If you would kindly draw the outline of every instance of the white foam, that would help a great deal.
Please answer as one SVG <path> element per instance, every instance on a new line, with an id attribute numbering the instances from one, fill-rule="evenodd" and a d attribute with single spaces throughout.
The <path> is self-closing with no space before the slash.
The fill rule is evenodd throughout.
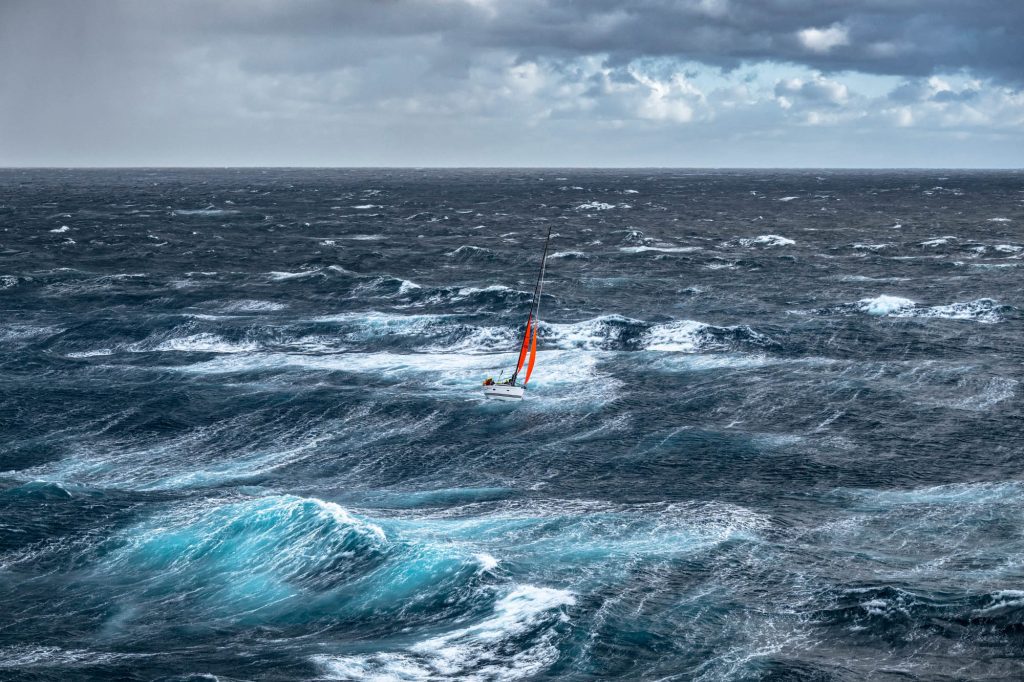
<path id="1" fill-rule="evenodd" d="M 523 293 L 503 285 L 492 285 L 483 288 L 469 287 L 464 287 L 459 289 L 454 298 L 456 300 L 468 298 L 475 295 L 485 293 L 499 293 L 508 292 Z"/>
<path id="2" fill-rule="evenodd" d="M 620 247 L 620 251 L 627 253 L 657 252 L 674 253 L 685 253 L 700 250 L 701 247 L 684 247 L 662 246 L 627 246 L 625 247 Z"/>
<path id="3" fill-rule="evenodd" d="M 554 626 L 566 619 L 563 609 L 576 604 L 575 596 L 568 591 L 522 584 L 496 603 L 492 616 L 476 624 L 415 643 L 404 652 L 345 656 L 315 656 L 314 660 L 329 679 L 385 681 L 461 679 L 482 682 L 490 680 L 513 680 L 539 675 L 559 658 Z M 524 649 L 521 641 L 525 636 L 530 644 Z"/>
<path id="4" fill-rule="evenodd" d="M 647 333 L 646 349 L 654 351 L 687 352 L 695 352 L 703 347 L 702 337 L 709 328 L 707 324 L 690 320 L 683 320 L 652 327 Z"/>
<path id="5" fill-rule="evenodd" d="M 57 327 L 21 324 L 0 325 L 0 341 L 20 341 L 34 339 L 39 339 L 63 332 L 66 329 Z"/>
<path id="6" fill-rule="evenodd" d="M 286 308 L 286 304 L 268 301 L 249 299 L 242 299 L 244 300 L 233 301 L 223 305 L 218 309 L 227 312 L 268 312 L 282 310 Z"/>
<path id="7" fill-rule="evenodd" d="M 308 277 L 321 274 L 321 270 L 318 268 L 314 269 L 294 272 L 280 271 L 272 271 L 267 273 L 273 281 L 282 281 Z"/>
<path id="8" fill-rule="evenodd" d="M 856 305 L 862 311 L 872 315 L 896 317 L 935 318 L 958 320 L 971 320 L 989 324 L 1001 321 L 997 302 L 991 299 L 982 299 L 937 306 L 920 306 L 912 300 L 896 296 L 883 295 L 873 298 L 861 299 Z"/>
<path id="9" fill-rule="evenodd" d="M 545 345 L 550 344 L 565 349 L 600 350 L 611 344 L 617 344 L 621 338 L 623 332 L 632 325 L 643 324 L 637 320 L 614 314 L 573 323 L 542 323 L 542 327 L 548 329 L 552 333 L 544 338 Z"/>
<path id="10" fill-rule="evenodd" d="M 72 358 L 84 358 L 104 356 L 108 356 L 114 354 L 114 350 L 109 348 L 104 348 L 100 349 L 97 349 L 85 351 L 67 353 L 65 357 Z"/>
<path id="11" fill-rule="evenodd" d="M 753 238 L 743 238 L 738 240 L 739 244 L 746 247 L 753 246 L 766 246 L 770 247 L 795 245 L 795 241 L 791 239 L 778 235 L 760 235 Z"/>
<path id="12" fill-rule="evenodd" d="M 486 552 L 475 554 L 474 557 L 479 563 L 482 571 L 492 571 L 499 565 L 499 561 L 490 554 Z"/>
<path id="13" fill-rule="evenodd" d="M 40 668 L 53 667 L 77 669 L 94 666 L 108 666 L 148 657 L 155 654 L 131 653 L 118 653 L 95 651 L 84 649 L 69 649 L 51 646 L 33 646 L 13 646 L 0 649 L 0 669 L 23 668 Z M 62 673 L 56 679 L 68 679 Z M 36 677 L 40 673 L 34 673 L 31 677 Z"/>
<path id="14" fill-rule="evenodd" d="M 490 249 L 469 245 L 463 245 L 444 255 L 451 257 L 482 255 L 493 255 L 493 253 Z"/>
<path id="15" fill-rule="evenodd" d="M 70 230 L 69 226 L 65 225 L 63 225 L 59 228 L 51 229 L 50 232 L 53 233 L 64 233 L 69 231 Z"/>
<path id="16" fill-rule="evenodd" d="M 991 299 L 978 299 L 973 301 L 961 302 L 946 305 L 923 308 L 912 311 L 912 316 L 923 318 L 935 318 L 969 320 L 973 320 L 989 324 L 998 322 L 1002 319 L 997 310 L 998 306 L 997 302 Z"/>
<path id="17" fill-rule="evenodd" d="M 1021 481 L 1005 481 L 996 483 L 991 482 L 947 484 L 922 488 L 901 490 L 857 490 L 852 492 L 869 500 L 874 507 L 930 505 L 969 506 L 986 506 L 1010 501 L 1017 502 L 1021 499 L 1022 485 Z"/>
<path id="18" fill-rule="evenodd" d="M 985 411 L 1001 402 L 1012 399 L 1015 395 L 1019 381 L 1008 377 L 994 377 L 985 384 L 980 393 L 973 395 L 967 395 L 946 404 L 951 407 L 975 411 Z"/>
<path id="19" fill-rule="evenodd" d="M 921 246 L 930 247 L 934 247 L 948 244 L 952 241 L 958 239 L 954 236 L 948 235 L 950 236 L 946 236 L 925 241 L 920 243 Z"/>
<path id="20" fill-rule="evenodd" d="M 915 302 L 909 299 L 895 296 L 885 295 L 881 295 L 874 298 L 861 299 L 857 304 L 860 309 L 868 314 L 882 316 L 891 314 L 895 312 L 904 310 L 916 306 Z"/>
<path id="21" fill-rule="evenodd" d="M 986 219 L 990 222 L 1011 222 L 1011 218 L 1000 217 L 996 217 L 994 218 Z"/>
<path id="22" fill-rule="evenodd" d="M 378 241 L 385 240 L 387 237 L 381 234 L 357 234 L 355 235 L 350 235 L 342 237 L 342 239 L 361 241 Z"/>
<path id="23" fill-rule="evenodd" d="M 615 208 L 615 205 L 603 202 L 594 201 L 578 205 L 574 210 L 610 210 Z"/>
<path id="24" fill-rule="evenodd" d="M 148 350 L 159 352 L 198 352 L 221 353 L 246 353 L 258 350 L 259 346 L 253 342 L 232 343 L 215 334 L 209 333 L 201 333 L 184 337 L 168 339 L 148 349 L 143 345 L 135 344 L 128 348 L 134 352 L 144 352 Z"/>
<path id="25" fill-rule="evenodd" d="M 360 205 L 356 205 L 351 208 L 358 210 L 370 210 L 384 207 L 382 205 L 370 204 L 364 204 Z"/>
<path id="26" fill-rule="evenodd" d="M 1024 591 L 1018 590 L 1000 590 L 990 595 L 993 603 L 987 607 L 973 611 L 975 616 L 989 616 L 1007 610 L 1017 610 L 1024 606 Z"/>
<path id="27" fill-rule="evenodd" d="M 415 290 L 421 289 L 421 286 L 409 280 L 401 280 L 401 284 L 399 288 L 398 295 L 405 295 Z"/>
<path id="28" fill-rule="evenodd" d="M 172 211 L 172 215 L 181 216 L 216 216 L 233 214 L 237 214 L 238 210 L 218 209 L 211 206 L 204 209 L 177 209 Z"/>
<path id="29" fill-rule="evenodd" d="M 547 258 L 552 259 L 577 258 L 586 258 L 586 256 L 583 252 L 579 251 L 560 251 L 552 254 Z"/>

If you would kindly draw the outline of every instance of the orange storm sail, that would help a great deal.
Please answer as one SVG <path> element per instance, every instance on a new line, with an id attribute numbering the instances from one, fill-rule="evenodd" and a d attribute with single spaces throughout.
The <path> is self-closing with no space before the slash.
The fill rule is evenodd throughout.
<path id="1" fill-rule="evenodd" d="M 523 381 L 523 386 L 525 387 L 530 379 L 536 359 L 537 343 L 537 332 L 535 327 L 533 332 L 526 374 Z"/>
<path id="2" fill-rule="evenodd" d="M 534 300 L 529 305 L 529 314 L 526 318 L 526 330 L 522 336 L 522 345 L 519 349 L 519 360 L 512 375 L 512 385 L 515 386 L 524 361 L 526 359 L 526 375 L 521 382 L 524 389 L 531 374 L 534 374 L 534 365 L 537 360 L 537 335 L 541 317 L 541 297 L 544 293 L 544 275 L 548 262 L 548 245 L 551 241 L 551 228 L 549 227 L 547 237 L 544 241 L 544 254 L 541 258 L 541 271 L 537 276 L 537 285 L 534 289 Z"/>
<path id="3" fill-rule="evenodd" d="M 524 336 L 519 355 L 516 368 L 513 374 L 517 375 L 522 368 L 527 356 L 528 349 L 532 324 L 532 313 L 531 316 L 527 321 Z"/>
<path id="4" fill-rule="evenodd" d="M 529 312 L 526 316 L 526 326 L 522 332 L 522 340 L 519 344 L 519 356 L 516 360 L 515 369 L 508 380 L 499 382 L 489 379 L 483 382 L 485 396 L 507 399 L 522 398 L 522 392 L 534 371 L 534 366 L 537 362 L 537 335 L 539 331 L 541 308 L 541 297 L 544 292 L 544 275 L 548 261 L 548 246 L 551 242 L 551 227 L 544 241 L 544 254 L 541 258 L 541 270 L 537 276 L 537 284 L 534 288 L 534 298 L 529 305 Z M 521 383 L 517 383 L 524 364 L 527 372 Z"/>

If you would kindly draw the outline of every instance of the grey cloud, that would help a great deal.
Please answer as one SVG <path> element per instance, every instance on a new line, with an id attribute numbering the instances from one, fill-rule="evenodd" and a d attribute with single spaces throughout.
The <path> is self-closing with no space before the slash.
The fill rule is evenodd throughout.
<path id="1" fill-rule="evenodd" d="M 846 87 L 836 82 L 821 78 L 806 81 L 792 79 L 781 81 L 775 87 L 775 96 L 791 98 L 797 97 L 810 102 L 837 106 L 843 103 L 848 97 L 848 92 Z"/>
<path id="2" fill-rule="evenodd" d="M 982 135 L 989 126 L 1020 141 L 1024 71 L 1024 3 L 1005 0 L 693 0 L 411 0 L 0 0 L 0 164 L 295 163 L 332 164 L 445 163 L 758 164 L 758 154 L 771 152 L 771 163 L 808 163 L 822 146 L 804 143 L 809 134 L 823 140 L 825 126 L 875 126 L 888 131 L 921 125 Z M 846 72 L 895 75 L 907 82 L 878 105 L 890 113 L 873 118 Z M 932 74 L 957 74 L 949 88 L 929 85 Z M 1018 164 L 1012 145 L 1002 141 L 989 148 Z M 873 151 L 851 143 L 846 151 L 864 164 Z M 974 140 L 955 143 L 986 160 L 985 149 Z M 919 142 L 920 163 L 944 146 Z M 695 149 L 707 150 L 704 157 L 687 156 Z"/>
<path id="3" fill-rule="evenodd" d="M 770 61 L 793 62 L 824 71 L 854 70 L 869 73 L 914 76 L 961 69 L 1019 84 L 1024 76 L 1024 3 L 1005 0 L 764 0 L 592 0 L 520 0 L 513 2 L 478 0 L 364 0 L 252 3 L 235 1 L 216 4 L 213 11 L 193 11 L 191 2 L 171 4 L 198 17 L 196 29 L 303 40 L 337 40 L 371 36 L 382 39 L 414 35 L 435 37 L 453 51 L 505 48 L 527 58 L 606 54 L 615 64 L 645 56 L 667 56 L 731 68 L 743 62 Z M 800 31 L 840 27 L 849 39 L 828 49 L 812 50 L 800 38 Z"/>
<path id="4" fill-rule="evenodd" d="M 977 99 L 980 93 L 975 89 L 967 89 L 957 92 L 946 90 L 938 92 L 931 98 L 933 101 L 942 103 L 947 102 L 968 102 Z"/>

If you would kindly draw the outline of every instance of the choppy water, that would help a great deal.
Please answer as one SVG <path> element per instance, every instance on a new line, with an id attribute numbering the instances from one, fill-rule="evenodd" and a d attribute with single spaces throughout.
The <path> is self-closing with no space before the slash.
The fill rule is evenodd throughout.
<path id="1" fill-rule="evenodd" d="M 147 170 L 141 171 L 0 171 L 0 678 L 7 680 L 209 679 L 491 680 L 614 677 L 636 680 L 859 679 L 1002 679 L 1021 675 L 1024 653 L 1024 481 L 1021 439 L 1024 173 L 912 172 L 426 171 Z M 486 404 L 478 391 L 481 378 L 510 366 L 547 226 L 554 228 L 537 369 L 523 404 Z"/>

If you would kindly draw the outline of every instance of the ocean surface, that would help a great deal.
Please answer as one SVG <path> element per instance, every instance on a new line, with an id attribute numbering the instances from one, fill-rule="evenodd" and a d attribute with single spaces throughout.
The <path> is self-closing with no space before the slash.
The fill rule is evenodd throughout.
<path id="1" fill-rule="evenodd" d="M 903 680 L 1020 679 L 1024 671 L 1024 173 L 947 171 L 409 170 L 0 170 L 0 679 L 5 680 Z M 512 367 L 548 227 L 553 229 L 536 369 L 522 403 L 485 403 L 479 383 Z"/>

